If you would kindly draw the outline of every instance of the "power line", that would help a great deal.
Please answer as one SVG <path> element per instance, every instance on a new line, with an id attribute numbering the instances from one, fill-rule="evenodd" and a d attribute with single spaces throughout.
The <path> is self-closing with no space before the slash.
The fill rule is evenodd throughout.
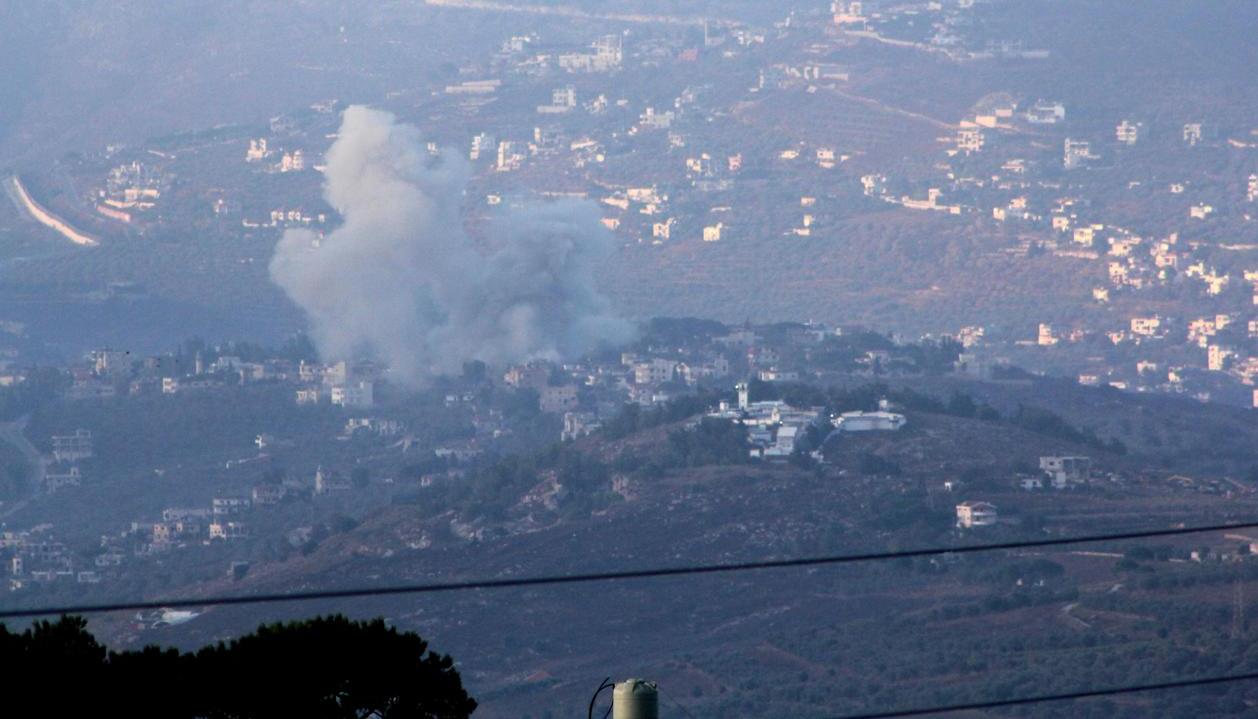
<path id="1" fill-rule="evenodd" d="M 1113 688 L 1041 695 L 1010 699 L 949 705 L 842 716 L 833 719 L 891 719 L 939 714 L 962 711 L 984 710 L 1041 703 L 1179 689 L 1224 684 L 1258 679 L 1258 672 L 1244 674 L 1226 675 L 1194 679 L 1125 686 Z"/>
<path id="2" fill-rule="evenodd" d="M 662 697 L 672 705 L 678 709 L 689 719 L 696 719 L 685 706 L 661 690 L 658 695 Z"/>
<path id="3" fill-rule="evenodd" d="M 690 565 L 604 572 L 447 582 L 280 593 L 72 605 L 4 610 L 0 611 L 0 620 L 66 614 L 88 614 L 104 612 L 309 601 L 409 594 L 423 594 L 482 589 L 486 590 L 737 572 L 774 569 L 797 568 L 952 555 L 1177 536 L 1243 529 L 1258 529 L 1258 521 L 1245 523 L 1225 524 L 1169 529 L 970 545 L 944 548 L 938 547 L 896 551 L 701 565 Z"/>

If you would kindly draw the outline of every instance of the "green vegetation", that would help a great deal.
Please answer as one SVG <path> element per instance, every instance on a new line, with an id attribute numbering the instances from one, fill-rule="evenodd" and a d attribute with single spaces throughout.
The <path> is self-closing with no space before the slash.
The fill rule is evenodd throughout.
<path id="1" fill-rule="evenodd" d="M 1137 590 L 1084 592 L 1060 564 L 1048 559 L 990 558 L 949 562 L 890 563 L 841 580 L 850 595 L 877 584 L 934 589 L 937 607 L 926 611 L 852 618 L 777 635 L 768 643 L 783 661 L 770 666 L 764 653 L 749 651 L 710 653 L 685 659 L 706 676 L 742 678 L 696 697 L 688 712 L 697 717 L 780 715 L 821 717 L 1099 689 L 1258 670 L 1258 646 L 1247 636 L 1257 611 L 1252 606 L 1243 619 L 1241 637 L 1232 634 L 1232 609 L 1226 601 L 1204 601 L 1190 590 L 1207 586 L 1226 587 L 1239 576 L 1251 581 L 1258 576 L 1258 567 L 1233 568 L 1158 564 L 1156 585 Z M 1150 716 L 1186 719 L 1203 716 L 1242 717 L 1253 713 L 1244 682 L 1213 687 L 1099 700 L 1048 703 L 1022 708 L 1015 716 L 1058 718 L 1135 719 Z M 953 594 L 964 587 L 983 590 L 968 600 Z"/>
<path id="2" fill-rule="evenodd" d="M 1103 440 L 1090 429 L 1073 427 L 1062 418 L 1048 410 L 1019 404 L 1017 414 L 1010 419 L 1014 425 L 1047 436 L 1079 443 L 1120 454 L 1126 454 L 1126 446 L 1118 439 Z"/>
<path id="3" fill-rule="evenodd" d="M 600 435 L 609 440 L 621 439 L 634 433 L 654 427 L 683 420 L 708 410 L 726 395 L 719 393 L 702 392 L 698 394 L 684 396 L 659 406 L 644 409 L 641 405 L 634 403 L 626 404 L 617 416 L 604 423 Z"/>
<path id="4" fill-rule="evenodd" d="M 0 388 L 0 421 L 9 421 L 31 412 L 45 403 L 53 401 L 70 383 L 69 376 L 57 369 L 45 367 L 32 370 L 25 381 L 10 387 Z"/>
<path id="5" fill-rule="evenodd" d="M 291 623 L 260 626 L 254 633 L 190 653 L 150 646 L 136 651 L 108 652 L 87 630 L 84 619 L 66 616 L 55 622 L 40 621 L 19 635 L 0 625 L 0 666 L 6 667 L 6 679 L 22 691 L 9 696 L 10 706 L 26 706 L 48 715 L 107 714 L 134 716 L 245 718 L 291 716 L 357 719 L 368 716 L 425 719 L 460 719 L 470 716 L 477 704 L 466 692 L 450 657 L 430 652 L 426 641 L 416 634 L 389 628 L 382 619 L 355 622 L 338 615 Z"/>

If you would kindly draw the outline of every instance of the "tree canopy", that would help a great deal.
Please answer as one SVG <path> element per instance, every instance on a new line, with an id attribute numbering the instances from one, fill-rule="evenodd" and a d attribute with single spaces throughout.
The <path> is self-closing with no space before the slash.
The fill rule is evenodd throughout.
<path id="1" fill-rule="evenodd" d="M 189 652 L 150 646 L 136 651 L 110 652 L 89 633 L 81 617 L 63 617 L 56 622 L 42 621 L 17 634 L 0 625 L 0 666 L 4 666 L 11 699 L 53 715 L 87 712 L 136 716 L 246 718 L 296 716 L 333 719 L 464 719 L 478 706 L 466 692 L 451 657 L 431 652 L 425 639 L 412 632 L 402 632 L 386 625 L 383 619 L 356 622 L 339 615 L 294 622 L 263 625 L 251 634 Z"/>

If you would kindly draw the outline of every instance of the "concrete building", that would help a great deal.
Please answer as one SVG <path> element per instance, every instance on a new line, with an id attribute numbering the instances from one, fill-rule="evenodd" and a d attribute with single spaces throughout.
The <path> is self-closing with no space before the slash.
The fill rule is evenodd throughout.
<path id="1" fill-rule="evenodd" d="M 1085 166 L 1090 159 L 1093 159 L 1089 142 L 1085 140 L 1077 140 L 1070 138 L 1065 138 L 1063 148 L 1063 167 L 1068 170 L 1075 169 Z"/>
<path id="2" fill-rule="evenodd" d="M 512 367 L 504 374 L 503 381 L 509 386 L 519 389 L 532 389 L 540 391 L 548 385 L 549 371 L 545 366 L 538 364 L 525 365 Z"/>
<path id="3" fill-rule="evenodd" d="M 258 162 L 264 159 L 270 155 L 268 148 L 268 141 L 264 138 L 258 139 L 251 139 L 249 148 L 246 153 L 246 162 Z"/>
<path id="4" fill-rule="evenodd" d="M 542 105 L 537 108 L 538 113 L 545 114 L 562 114 L 570 112 L 577 106 L 576 93 L 574 87 L 569 85 L 564 87 L 554 89 L 552 93 L 550 105 Z"/>
<path id="5" fill-rule="evenodd" d="M 374 403 L 374 386 L 372 382 L 362 381 L 346 385 L 340 385 L 332 387 L 330 396 L 332 404 L 337 406 L 362 408 L 371 407 Z"/>
<path id="6" fill-rule="evenodd" d="M 633 367 L 635 383 L 641 385 L 659 384 L 672 380 L 677 369 L 678 361 L 659 358 L 654 358 L 650 360 L 635 363 Z"/>
<path id="7" fill-rule="evenodd" d="M 578 405 L 578 394 L 575 384 L 553 387 L 546 387 L 540 392 L 539 401 L 540 410 L 544 413 L 561 413 L 570 412 L 576 409 Z"/>
<path id="8" fill-rule="evenodd" d="M 866 21 L 863 11 L 863 2 L 859 0 L 836 0 L 831 3 L 831 16 L 834 24 L 841 29 L 850 29 L 859 30 L 864 29 Z"/>
<path id="9" fill-rule="evenodd" d="M 1128 146 L 1132 146 L 1136 144 L 1142 135 L 1143 127 L 1142 123 L 1135 123 L 1124 118 L 1116 127 L 1116 138 L 1118 142 Z"/>
<path id="10" fill-rule="evenodd" d="M 90 430 L 78 429 L 71 435 L 55 435 L 51 437 L 53 459 L 58 462 L 74 462 L 92 457 L 94 453 L 92 434 Z"/>
<path id="11" fill-rule="evenodd" d="M 314 489 L 316 495 L 326 495 L 331 493 L 348 491 L 350 488 L 349 478 L 339 473 L 331 471 L 324 471 L 321 466 L 317 468 L 314 480 Z"/>
<path id="12" fill-rule="evenodd" d="M 301 406 L 306 405 L 314 405 L 319 403 L 320 399 L 320 391 L 316 388 L 297 389 L 295 397 L 297 405 Z"/>
<path id="13" fill-rule="evenodd" d="M 1049 477 L 1054 487 L 1059 489 L 1067 487 L 1069 484 L 1083 482 L 1089 477 L 1091 470 L 1091 461 L 1089 457 L 1077 456 L 1041 456 L 1039 460 L 1040 469 Z"/>
<path id="14" fill-rule="evenodd" d="M 1161 327 L 1162 323 L 1161 318 L 1157 316 L 1151 317 L 1138 317 L 1130 319 L 1130 330 L 1132 334 L 1151 337 L 1156 336 L 1161 332 Z"/>
<path id="15" fill-rule="evenodd" d="M 996 506 L 988 502 L 976 501 L 967 501 L 956 505 L 956 525 L 961 528 L 971 528 L 992 526 L 998 523 L 998 514 Z"/>
<path id="16" fill-rule="evenodd" d="M 1188 123 L 1183 126 L 1182 136 L 1184 143 L 1192 147 L 1201 142 L 1203 138 L 1203 127 L 1201 123 Z"/>
<path id="17" fill-rule="evenodd" d="M 211 513 L 216 517 L 235 515 L 243 512 L 249 509 L 251 505 L 251 499 L 247 497 L 214 497 L 211 503 Z"/>
<path id="18" fill-rule="evenodd" d="M 906 417 L 900 414 L 881 410 L 873 412 L 865 412 L 857 411 L 843 413 L 832 421 L 836 430 L 842 432 L 897 431 L 907 423 Z"/>
<path id="19" fill-rule="evenodd" d="M 249 536 L 246 525 L 240 522 L 214 522 L 209 525 L 209 538 L 212 540 L 230 540 L 243 539 Z"/>
<path id="20" fill-rule="evenodd" d="M 1051 102 L 1040 100 L 1035 103 L 1026 111 L 1025 116 L 1026 121 L 1033 124 L 1056 124 L 1065 120 L 1066 110 L 1063 104 L 1059 102 Z"/>
<path id="21" fill-rule="evenodd" d="M 65 472 L 48 471 L 44 476 L 44 488 L 47 493 L 51 494 L 67 487 L 76 487 L 80 486 L 82 477 L 80 469 L 76 466 L 70 466 Z"/>
<path id="22" fill-rule="evenodd" d="M 561 441 L 574 440 L 592 433 L 602 426 L 596 414 L 588 412 L 565 412 L 563 419 L 563 428 L 561 434 Z"/>
<path id="23" fill-rule="evenodd" d="M 1038 327 L 1037 342 L 1038 346 L 1052 346 L 1057 344 L 1059 340 L 1055 335 L 1051 324 L 1045 323 L 1040 323 Z"/>
<path id="24" fill-rule="evenodd" d="M 963 128 L 958 131 L 956 142 L 957 150 L 966 153 L 975 153 L 979 152 L 983 149 L 985 142 L 985 137 L 983 131 L 978 128 Z"/>

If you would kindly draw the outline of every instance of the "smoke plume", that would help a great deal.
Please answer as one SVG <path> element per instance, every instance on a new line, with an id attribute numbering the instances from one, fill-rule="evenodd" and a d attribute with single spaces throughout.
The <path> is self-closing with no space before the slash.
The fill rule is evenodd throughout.
<path id="1" fill-rule="evenodd" d="M 577 356 L 604 343 L 615 344 L 630 339 L 631 326 L 616 315 L 594 284 L 594 269 L 609 256 L 612 241 L 592 203 L 571 201 L 538 204 L 504 212 L 490 224 L 488 254 L 473 247 L 463 228 L 460 209 L 471 170 L 461 156 L 449 151 L 432 157 L 416 128 L 398 123 L 392 114 L 356 105 L 345 110 L 339 135 L 327 154 L 325 198 L 343 217 L 343 224 L 320 240 L 309 230 L 286 230 L 269 265 L 272 279 L 308 314 L 314 339 L 324 359 L 340 359 L 367 353 L 387 363 L 401 380 L 418 384 L 434 374 L 457 372 L 465 361 L 478 360 L 497 365 L 538 358 L 553 359 Z"/>

